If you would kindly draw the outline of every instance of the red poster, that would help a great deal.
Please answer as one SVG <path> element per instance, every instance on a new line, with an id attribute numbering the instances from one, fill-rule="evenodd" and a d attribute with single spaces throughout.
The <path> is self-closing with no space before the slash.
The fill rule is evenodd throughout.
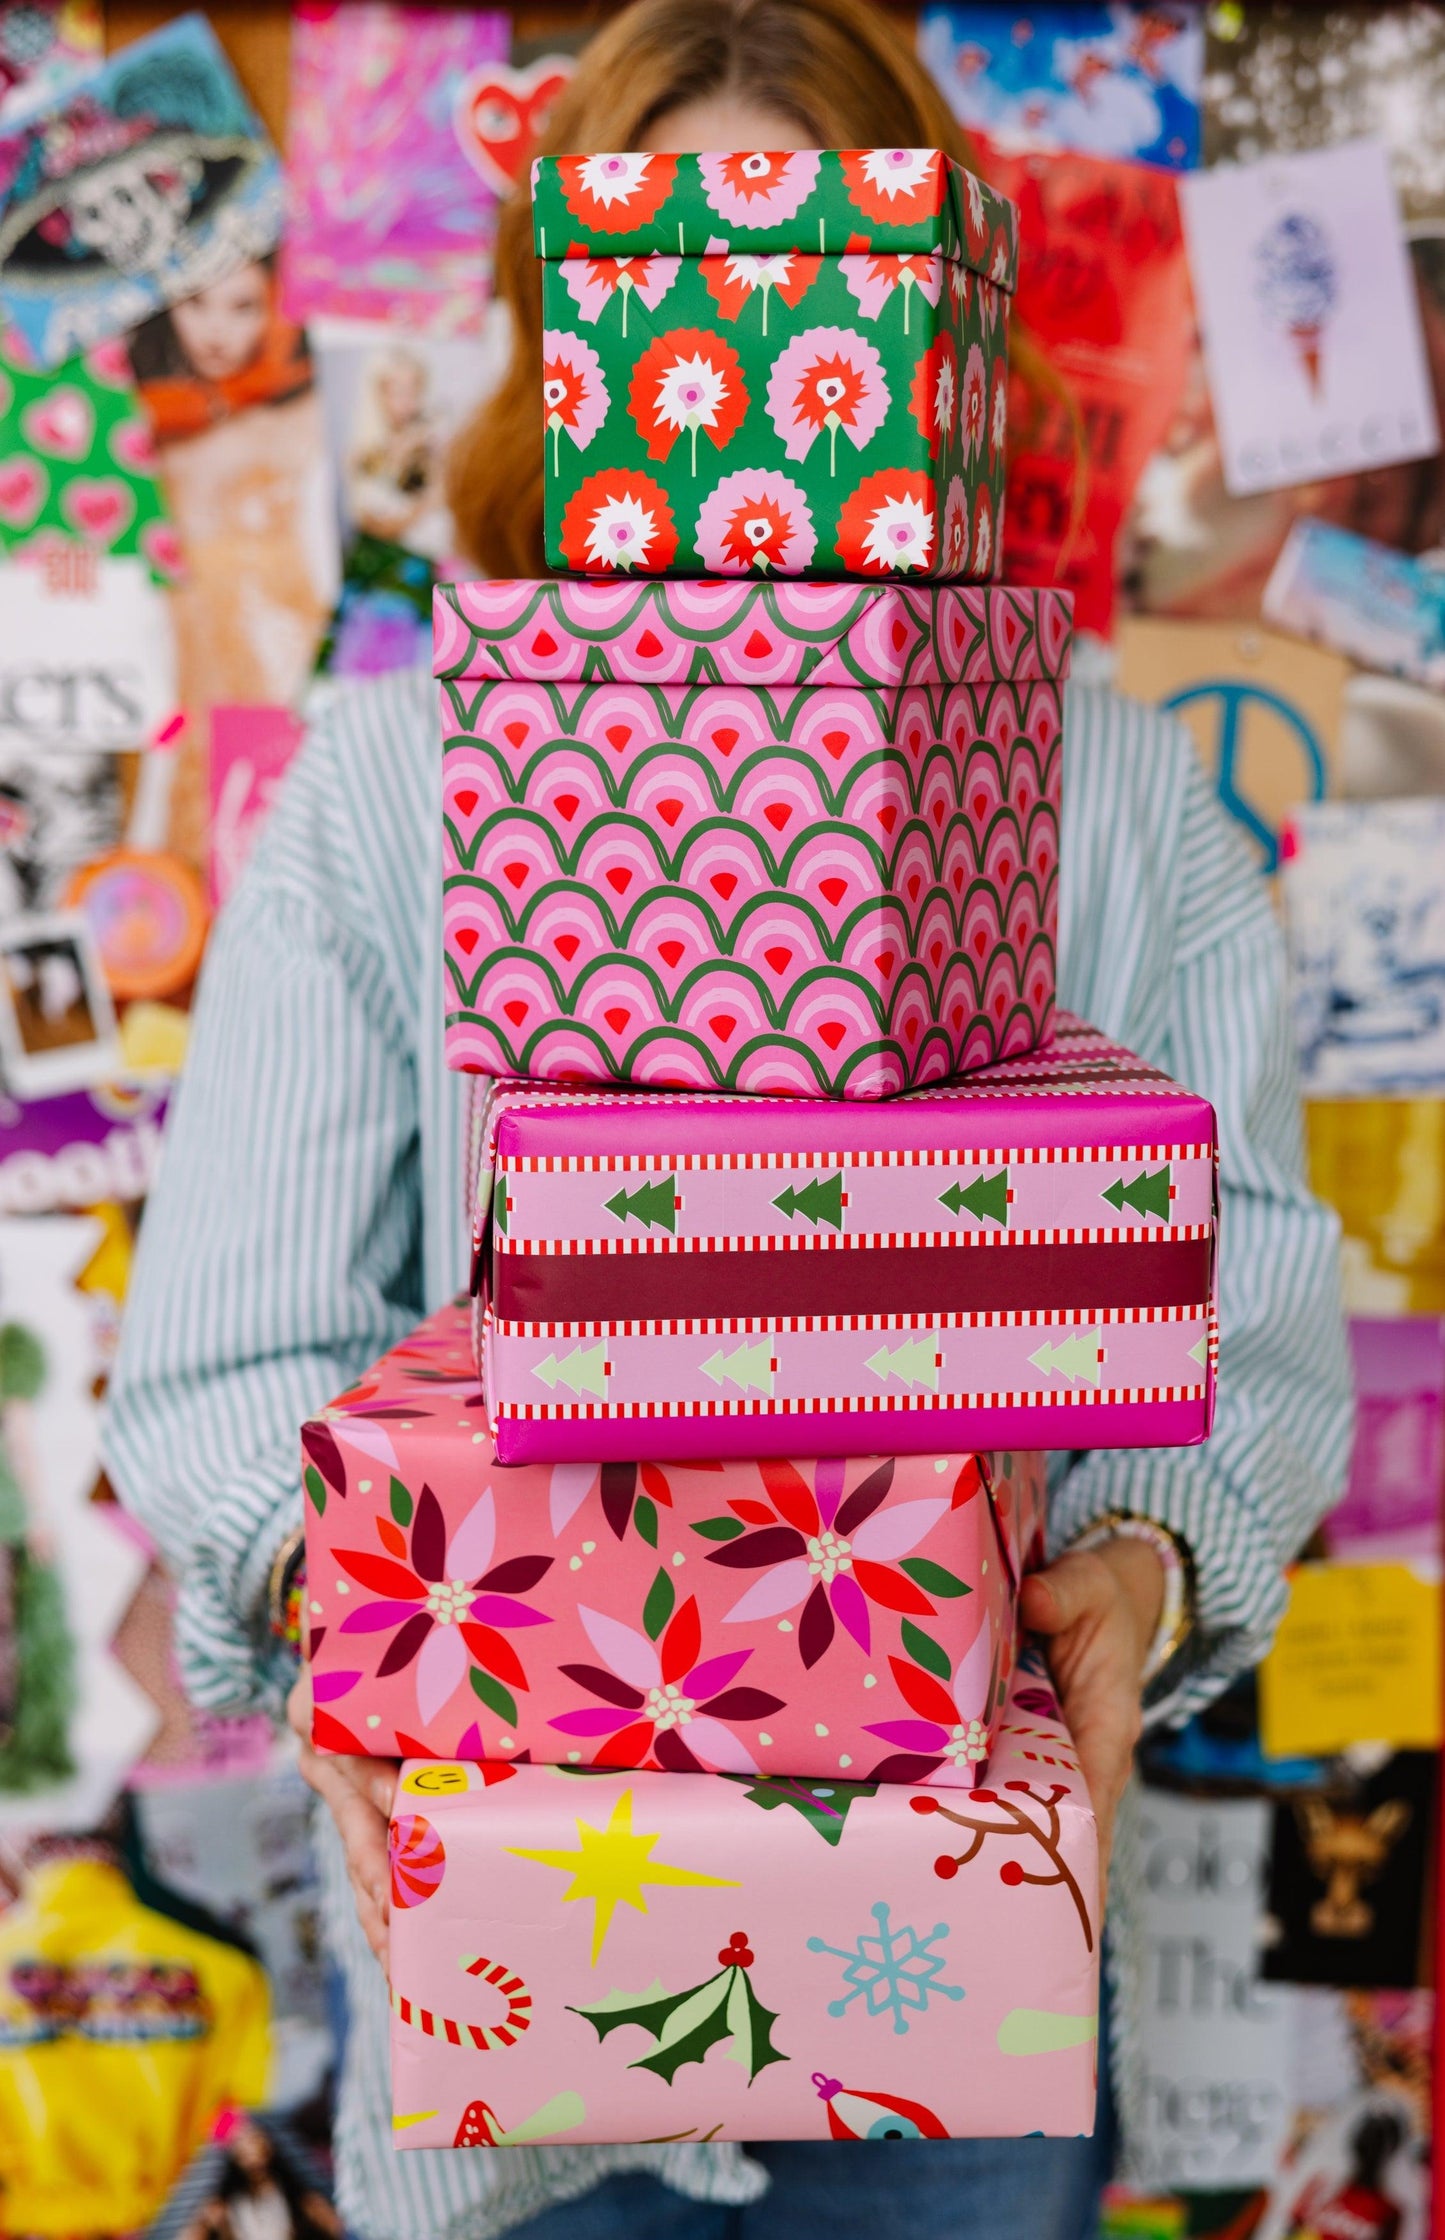
<path id="1" fill-rule="evenodd" d="M 1009 154 L 977 135 L 980 168 L 989 181 L 1017 202 L 1021 213 L 1021 261 L 1015 317 L 1041 349 L 1068 396 L 1013 379 L 1003 570 L 1005 581 L 1061 584 L 1075 592 L 1078 624 L 1107 636 L 1113 617 L 1117 539 L 1141 472 L 1163 438 L 1183 389 L 1193 333 L 1193 312 L 1174 177 L 1151 166 L 1068 153 Z M 1070 401 L 1081 425 L 1088 459 L 1082 505 L 1076 520 L 1076 427 Z"/>

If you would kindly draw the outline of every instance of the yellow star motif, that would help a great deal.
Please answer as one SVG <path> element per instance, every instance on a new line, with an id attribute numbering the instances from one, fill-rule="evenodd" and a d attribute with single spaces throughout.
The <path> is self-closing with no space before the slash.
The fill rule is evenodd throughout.
<path id="1" fill-rule="evenodd" d="M 660 1839 L 660 1831 L 634 1834 L 632 1827 L 632 1792 L 626 1791 L 618 1800 L 604 1830 L 577 1819 L 578 1849 L 574 1851 L 510 1848 L 511 1855 L 563 1871 L 574 1870 L 571 1885 L 563 1894 L 563 1903 L 591 1899 L 595 1907 L 591 1963 L 596 1965 L 616 1906 L 623 1903 L 644 1914 L 648 1911 L 643 1885 L 738 1887 L 737 1882 L 650 1860 L 653 1847 Z"/>

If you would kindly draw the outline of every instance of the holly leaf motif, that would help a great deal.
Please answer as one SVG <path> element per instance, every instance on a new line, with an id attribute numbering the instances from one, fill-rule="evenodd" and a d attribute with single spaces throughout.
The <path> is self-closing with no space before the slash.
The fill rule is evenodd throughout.
<path id="1" fill-rule="evenodd" d="M 725 1774 L 719 1777 L 743 1784 L 747 1799 L 767 1812 L 786 1806 L 794 1810 L 835 1849 L 842 1840 L 848 1811 L 861 1799 L 875 1795 L 878 1782 L 809 1781 L 798 1778 Z"/>

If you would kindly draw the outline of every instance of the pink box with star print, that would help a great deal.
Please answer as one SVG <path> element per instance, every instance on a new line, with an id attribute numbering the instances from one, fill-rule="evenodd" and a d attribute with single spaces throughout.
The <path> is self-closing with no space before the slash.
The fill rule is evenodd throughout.
<path id="1" fill-rule="evenodd" d="M 1035 1651 L 1021 1658 L 984 1784 L 972 1792 L 745 1776 L 574 1775 L 556 1768 L 415 1762 L 403 1768 L 392 1819 L 390 1962 L 394 2133 L 400 2148 L 709 2139 L 900 2139 L 1087 2133 L 1094 2116 L 1099 1920 L 1096 1829 L 1076 1759 Z"/>
<path id="2" fill-rule="evenodd" d="M 1039 1539 L 1045 1491 L 1041 1455 L 940 1453 L 819 1460 L 498 1467 L 471 1363 L 466 1311 L 459 1304 L 434 1315 L 303 1432 L 314 1737 L 320 1748 L 364 1754 L 861 1778 L 966 1787 L 977 1780 L 1014 1665 L 1016 1584 Z"/>
<path id="3" fill-rule="evenodd" d="M 1030 1050 L 1047 1035 L 1054 1003 L 1063 686 L 1069 663 L 1071 600 L 1052 590 L 862 584 L 620 581 L 450 584 L 435 594 L 435 650 L 443 744 L 443 926 L 447 1063 L 459 1071 L 871 1100 Z"/>

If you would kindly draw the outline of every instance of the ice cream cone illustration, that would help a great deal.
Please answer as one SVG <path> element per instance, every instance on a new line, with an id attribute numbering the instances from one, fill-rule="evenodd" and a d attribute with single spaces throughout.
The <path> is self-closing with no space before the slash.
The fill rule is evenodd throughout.
<path id="1" fill-rule="evenodd" d="M 1267 319 L 1286 337 L 1313 399 L 1320 399 L 1325 381 L 1324 345 L 1329 322 L 1338 296 L 1338 271 L 1331 241 L 1321 222 L 1304 212 L 1291 211 L 1276 219 L 1255 245 L 1256 294 Z"/>

